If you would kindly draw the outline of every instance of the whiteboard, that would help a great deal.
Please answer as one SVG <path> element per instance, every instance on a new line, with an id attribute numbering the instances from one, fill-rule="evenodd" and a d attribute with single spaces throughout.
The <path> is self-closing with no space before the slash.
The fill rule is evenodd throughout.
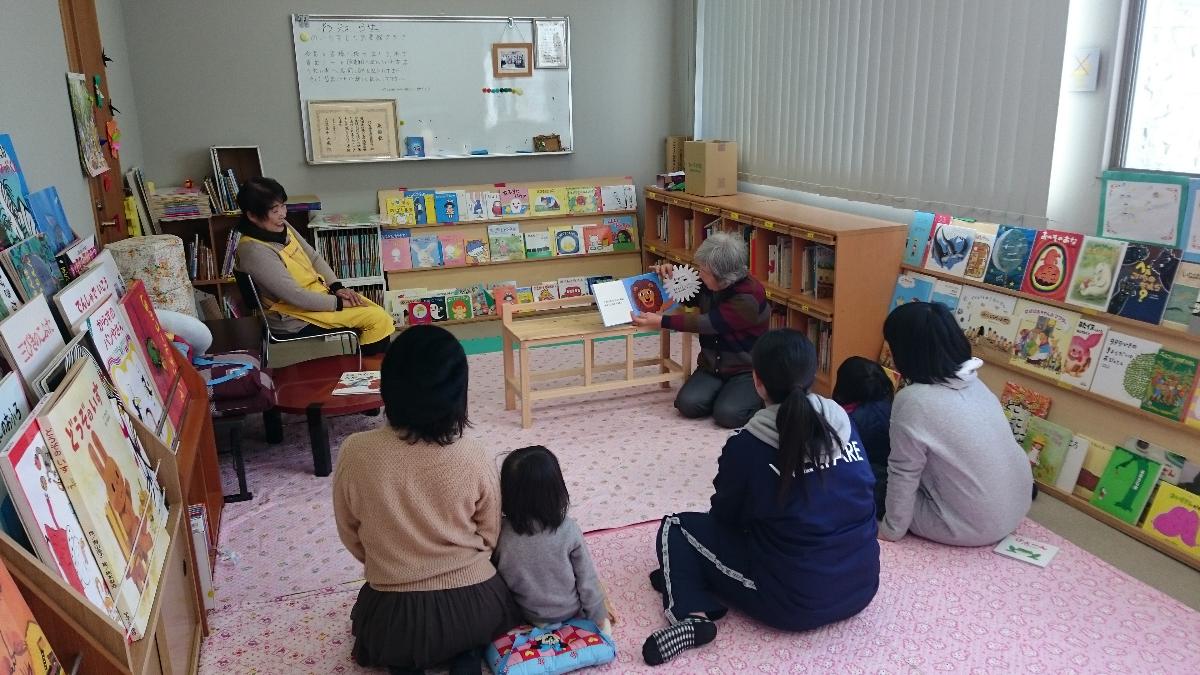
<path id="1" fill-rule="evenodd" d="M 303 138 L 309 164 L 375 161 L 408 161 L 506 156 L 535 156 L 570 153 L 573 147 L 569 23 L 566 42 L 568 68 L 534 68 L 528 77 L 493 78 L 492 43 L 535 42 L 534 21 L 549 18 L 566 22 L 564 17 L 462 17 L 303 15 L 295 14 L 291 17 Z M 422 137 L 426 157 L 370 157 L 315 161 L 308 117 L 309 101 L 346 101 L 390 99 L 396 101 L 399 154 L 405 154 L 405 137 Z M 558 134 L 563 151 L 532 153 L 534 136 Z M 521 92 L 484 93 L 487 88 L 512 88 Z"/>

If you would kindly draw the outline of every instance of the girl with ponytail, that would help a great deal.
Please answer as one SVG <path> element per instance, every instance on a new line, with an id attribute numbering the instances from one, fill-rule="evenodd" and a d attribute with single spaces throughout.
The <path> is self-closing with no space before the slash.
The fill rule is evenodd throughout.
<path id="1" fill-rule="evenodd" d="M 649 635 L 643 646 L 643 657 L 649 665 L 661 664 L 688 648 L 704 645 L 716 636 L 716 621 L 731 605 L 764 624 L 780 630 L 805 631 L 856 615 L 870 603 L 878 588 L 879 560 L 873 490 L 874 480 L 863 446 L 845 411 L 836 403 L 810 392 L 818 363 L 812 343 L 799 331 L 784 329 L 767 332 L 752 350 L 753 383 L 765 406 L 727 441 L 720 456 L 709 513 L 678 513 L 664 517 L 655 541 L 660 568 L 650 574 L 651 585 L 662 594 L 668 626 Z"/>

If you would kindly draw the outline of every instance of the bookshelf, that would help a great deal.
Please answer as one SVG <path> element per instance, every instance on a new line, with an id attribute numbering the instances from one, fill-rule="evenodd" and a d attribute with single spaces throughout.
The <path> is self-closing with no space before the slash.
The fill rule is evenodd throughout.
<path id="1" fill-rule="evenodd" d="M 309 228 L 315 250 L 327 263 L 344 286 L 351 288 L 379 305 L 383 306 L 386 281 L 381 269 L 380 252 L 380 226 L 373 224 L 364 224 L 353 227 L 332 227 L 310 223 Z"/>
<path id="2" fill-rule="evenodd" d="M 793 263 L 788 283 L 763 283 L 774 314 L 773 324 L 816 333 L 825 346 L 822 366 L 813 389 L 824 396 L 832 393 L 833 373 L 843 360 L 854 355 L 876 358 L 882 345 L 882 326 L 896 277 L 890 270 L 899 266 L 906 232 L 905 225 L 747 193 L 721 197 L 701 197 L 649 187 L 645 189 L 646 224 L 642 248 L 644 266 L 660 260 L 691 265 L 693 252 L 705 238 L 705 227 L 720 222 L 721 229 L 750 235 L 751 274 L 760 281 L 768 279 L 768 247 L 782 244 L 792 247 Z M 832 289 L 810 290 L 802 277 L 804 249 L 820 245 L 833 249 Z"/>
<path id="3" fill-rule="evenodd" d="M 241 312 L 245 306 L 233 277 L 225 277 L 220 274 L 227 251 L 230 232 L 235 228 L 240 216 L 222 215 L 173 219 L 162 219 L 157 222 L 162 233 L 178 236 L 182 239 L 190 258 L 185 261 L 191 274 L 191 256 L 197 255 L 192 250 L 198 242 L 210 251 L 215 274 L 210 276 L 205 270 L 203 264 L 199 265 L 198 273 L 191 281 L 192 286 L 215 297 L 221 316 L 209 316 L 210 312 L 200 307 L 202 319 L 233 318 L 227 308 L 231 304 Z"/>

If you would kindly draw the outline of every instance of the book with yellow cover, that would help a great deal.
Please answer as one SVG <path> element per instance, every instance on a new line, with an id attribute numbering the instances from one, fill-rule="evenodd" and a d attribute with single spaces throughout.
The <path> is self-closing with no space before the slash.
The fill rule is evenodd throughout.
<path id="1" fill-rule="evenodd" d="M 1200 496 L 1168 483 L 1160 482 L 1157 491 L 1141 527 L 1152 537 L 1169 545 L 1195 558 L 1200 559 Z"/>

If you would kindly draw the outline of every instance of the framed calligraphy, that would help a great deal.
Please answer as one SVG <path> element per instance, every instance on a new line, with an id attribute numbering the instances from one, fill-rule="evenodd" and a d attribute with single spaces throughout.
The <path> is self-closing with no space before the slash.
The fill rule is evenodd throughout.
<path id="1" fill-rule="evenodd" d="M 372 159 L 396 159 L 400 157 L 397 128 L 398 122 L 396 101 L 387 99 L 307 101 L 310 138 L 314 163 Z"/>

